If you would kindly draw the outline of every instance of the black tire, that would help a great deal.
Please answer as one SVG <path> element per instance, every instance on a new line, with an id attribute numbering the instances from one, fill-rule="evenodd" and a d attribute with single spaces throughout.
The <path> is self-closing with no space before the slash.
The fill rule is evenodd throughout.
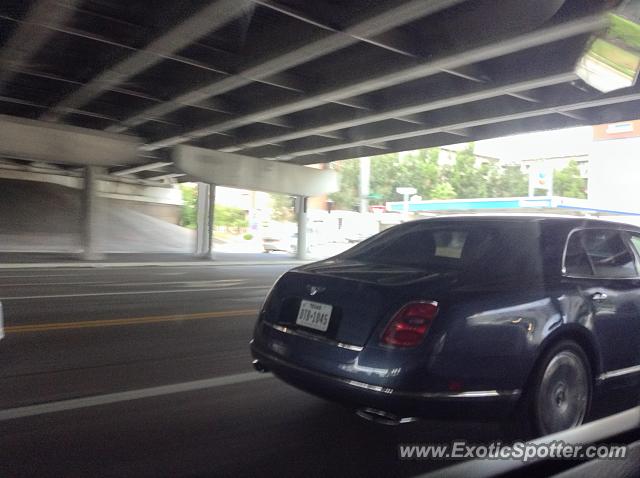
<path id="1" fill-rule="evenodd" d="M 578 426 L 585 422 L 588 416 L 593 394 L 593 378 L 589 361 L 583 349 L 576 343 L 570 340 L 562 340 L 548 349 L 538 361 L 527 384 L 515 417 L 519 438 L 539 437 Z"/>

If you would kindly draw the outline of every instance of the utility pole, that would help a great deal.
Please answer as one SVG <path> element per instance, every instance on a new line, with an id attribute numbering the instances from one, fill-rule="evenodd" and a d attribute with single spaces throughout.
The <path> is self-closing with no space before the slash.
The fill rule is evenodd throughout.
<path id="1" fill-rule="evenodd" d="M 396 190 L 397 193 L 403 195 L 403 222 L 407 222 L 409 219 L 409 197 L 417 192 L 416 188 L 410 187 L 397 187 Z"/>
<path id="2" fill-rule="evenodd" d="M 368 212 L 369 206 L 370 184 L 371 162 L 370 157 L 363 157 L 359 159 L 360 170 L 359 179 L 360 213 L 364 213 Z"/>

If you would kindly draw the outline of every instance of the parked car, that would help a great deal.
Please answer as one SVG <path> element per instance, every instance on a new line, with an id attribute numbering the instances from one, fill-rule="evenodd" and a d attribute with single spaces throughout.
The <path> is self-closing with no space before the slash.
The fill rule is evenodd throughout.
<path id="1" fill-rule="evenodd" d="M 255 367 L 308 392 L 352 406 L 362 417 L 388 424 L 404 423 L 418 417 L 511 420 L 532 434 L 543 435 L 580 425 L 588 416 L 594 393 L 622 386 L 637 387 L 640 374 L 640 228 L 587 218 L 534 215 L 477 215 L 431 218 L 393 227 L 332 258 L 298 267 L 284 274 L 272 288 L 261 309 L 251 346 Z"/>
<path id="2" fill-rule="evenodd" d="M 265 236 L 262 241 L 263 247 L 264 252 L 267 253 L 279 251 L 286 252 L 293 254 L 297 253 L 297 232 L 288 234 L 282 236 L 276 237 Z"/>

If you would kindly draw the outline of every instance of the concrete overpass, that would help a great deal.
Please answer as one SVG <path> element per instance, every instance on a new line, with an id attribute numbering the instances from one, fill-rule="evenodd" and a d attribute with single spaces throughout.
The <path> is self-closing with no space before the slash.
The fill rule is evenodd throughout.
<path id="1" fill-rule="evenodd" d="M 614 64 L 583 55 L 596 35 L 612 34 L 612 14 L 621 14 L 632 29 L 640 14 L 636 1 L 564 0 L 355 0 L 347 2 L 288 0 L 158 0 L 151 5 L 146 1 L 34 0 L 2 2 L 0 11 L 0 155 L 18 166 L 38 162 L 56 163 L 63 169 L 84 171 L 85 256 L 94 256 L 96 179 L 102 175 L 136 181 L 201 181 L 200 216 L 197 253 L 207 255 L 210 250 L 210 223 L 214 184 L 248 187 L 299 195 L 299 220 L 304 223 L 304 198 L 315 190 L 335 187 L 330 171 L 309 171 L 296 166 L 487 138 L 526 131 L 636 119 L 640 110 L 640 87 L 635 82 L 637 71 L 627 65 L 621 78 Z M 297 251 L 304 254 L 304 233 Z M 602 81 L 601 76 L 616 76 L 615 81 Z"/>

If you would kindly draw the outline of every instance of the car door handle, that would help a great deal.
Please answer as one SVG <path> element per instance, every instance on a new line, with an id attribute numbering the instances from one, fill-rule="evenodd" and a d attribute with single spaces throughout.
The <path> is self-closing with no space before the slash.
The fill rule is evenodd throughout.
<path id="1" fill-rule="evenodd" d="M 608 297 L 606 293 L 601 292 L 597 292 L 591 295 L 591 300 L 596 301 L 603 301 L 607 299 Z"/>

